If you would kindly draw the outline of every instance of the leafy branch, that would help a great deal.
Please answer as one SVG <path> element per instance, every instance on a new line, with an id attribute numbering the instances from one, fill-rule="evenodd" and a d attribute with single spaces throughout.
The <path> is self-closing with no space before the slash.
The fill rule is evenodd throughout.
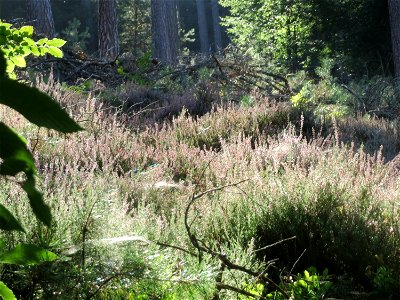
<path id="1" fill-rule="evenodd" d="M 60 48 L 67 42 L 58 38 L 49 39 L 47 38 L 43 38 L 37 41 L 33 40 L 32 37 L 34 30 L 32 26 L 23 26 L 19 29 L 13 28 L 11 23 L 4 23 L 0 21 L 0 47 L 4 54 L 6 61 L 6 72 L 10 78 L 16 78 L 14 71 L 16 67 L 26 68 L 26 60 L 25 58 L 31 54 L 38 57 L 49 54 L 57 58 L 63 57 L 63 53 Z"/>

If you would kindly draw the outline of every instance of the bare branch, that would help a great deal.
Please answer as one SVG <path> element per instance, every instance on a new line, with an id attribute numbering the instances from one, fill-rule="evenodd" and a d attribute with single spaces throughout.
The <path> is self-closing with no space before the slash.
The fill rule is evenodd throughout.
<path id="1" fill-rule="evenodd" d="M 224 289 L 233 291 L 239 294 L 240 294 L 257 299 L 263 300 L 267 300 L 267 298 L 255 294 L 236 287 L 231 286 L 226 284 L 220 283 L 218 283 L 217 286 L 220 290 Z"/>
<path id="2" fill-rule="evenodd" d="M 194 257 L 198 257 L 199 256 L 195 253 L 183 248 L 179 246 L 172 245 L 157 241 L 156 243 L 155 241 L 156 244 L 160 246 L 165 247 L 176 249 L 186 253 L 189 254 Z"/>
<path id="3" fill-rule="evenodd" d="M 274 243 L 261 248 L 257 249 L 253 251 L 254 253 L 262 251 L 267 249 L 278 245 L 291 240 L 296 239 L 296 236 L 292 236 L 294 237 L 287 238 Z"/>
<path id="4" fill-rule="evenodd" d="M 295 262 L 292 267 L 289 273 L 291 274 L 296 265 L 300 260 L 303 255 L 305 254 L 306 250 L 305 248 L 304 250 L 299 257 Z"/>

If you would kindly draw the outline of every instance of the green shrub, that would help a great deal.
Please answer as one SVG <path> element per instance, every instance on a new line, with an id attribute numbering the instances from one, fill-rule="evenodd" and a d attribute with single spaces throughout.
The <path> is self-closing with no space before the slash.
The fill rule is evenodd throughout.
<path id="1" fill-rule="evenodd" d="M 302 273 L 305 275 L 297 274 L 294 279 L 286 283 L 281 284 L 285 291 L 292 297 L 297 300 L 316 300 L 323 299 L 332 285 L 332 281 L 329 281 L 328 271 L 329 270 L 325 269 L 322 275 L 318 275 L 317 270 L 313 267 L 312 267 Z M 281 292 L 275 292 L 267 294 L 267 299 L 274 299 L 278 300 L 282 299 L 286 299 Z"/>
<path id="2" fill-rule="evenodd" d="M 81 25 L 81 22 L 76 18 L 71 19 L 73 20 L 68 21 L 68 23 L 67 27 L 63 30 L 61 32 L 62 37 L 70 43 L 71 47 L 72 47 L 77 49 L 86 50 L 88 40 L 89 40 L 91 36 L 89 32 L 89 28 L 87 26 L 84 31 L 80 31 L 79 29 Z"/>
<path id="3" fill-rule="evenodd" d="M 389 295 L 393 295 L 395 292 L 399 290 L 400 284 L 398 274 L 396 278 L 396 276 L 394 272 L 390 268 L 383 266 L 379 266 L 376 272 L 376 273 L 373 278 L 373 284 L 380 294 Z"/>

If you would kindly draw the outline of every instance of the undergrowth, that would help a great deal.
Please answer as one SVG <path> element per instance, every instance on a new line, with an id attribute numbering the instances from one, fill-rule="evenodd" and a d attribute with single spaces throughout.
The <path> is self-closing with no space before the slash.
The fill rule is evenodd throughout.
<path id="1" fill-rule="evenodd" d="M 334 284 L 323 295 L 347 297 L 356 290 L 365 298 L 374 294 L 396 297 L 400 286 L 400 271 L 398 267 L 400 240 L 399 211 L 399 160 L 397 155 L 399 144 L 396 121 L 357 117 L 322 124 L 289 105 L 260 100 L 246 107 L 230 104 L 216 105 L 200 116 L 191 116 L 187 110 L 171 115 L 163 122 L 154 123 L 154 116 L 147 114 L 126 114 L 90 95 L 84 98 L 53 83 L 49 85 L 38 79 L 37 85 L 52 94 L 86 130 L 66 138 L 54 132 L 36 128 L 4 107 L 0 107 L 0 116 L 25 136 L 36 159 L 40 174 L 40 184 L 56 220 L 50 229 L 44 227 L 29 215 L 22 191 L 13 184 L 1 182 L 0 199 L 20 219 L 25 221 L 26 235 L 5 235 L 7 246 L 11 247 L 22 239 L 36 243 L 57 253 L 61 257 L 56 262 L 38 267 L 4 268 L 1 276 L 21 298 L 70 299 L 74 298 L 123 299 L 211 299 L 217 293 L 221 300 L 237 297 L 234 291 L 218 287 L 217 276 L 221 274 L 224 284 L 265 296 L 275 291 L 269 286 L 260 288 L 256 279 L 237 271 L 221 271 L 219 261 L 207 255 L 199 258 L 187 235 L 183 222 L 188 199 L 192 193 L 248 179 L 241 184 L 205 195 L 194 204 L 194 210 L 189 213 L 195 235 L 211 248 L 224 254 L 237 264 L 265 273 L 288 290 L 303 284 L 304 271 L 313 265 L 320 275 L 328 267 L 325 278 Z M 274 247 L 266 246 L 283 241 Z M 300 274 L 296 280 L 292 274 Z"/>

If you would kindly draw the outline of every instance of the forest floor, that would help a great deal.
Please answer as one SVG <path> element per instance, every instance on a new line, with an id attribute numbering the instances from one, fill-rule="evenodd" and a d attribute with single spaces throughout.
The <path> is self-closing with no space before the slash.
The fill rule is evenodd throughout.
<path id="1" fill-rule="evenodd" d="M 7 116 L 8 123 L 25 137 L 35 156 L 40 174 L 40 185 L 54 216 L 55 224 L 49 229 L 40 225 L 30 212 L 23 192 L 12 182 L 1 182 L 0 199 L 24 224 L 28 231 L 25 235 L 15 233 L 6 238 L 6 245 L 11 246 L 22 240 L 40 245 L 57 253 L 60 258 L 55 262 L 35 267 L 4 268 L 2 277 L 19 297 L 25 299 L 256 299 L 397 299 L 400 285 L 400 214 L 400 160 L 397 154 L 400 148 L 399 122 L 368 117 L 348 118 L 322 123 L 286 103 L 275 103 L 264 98 L 249 105 L 217 104 L 200 116 L 194 117 L 186 110 L 157 122 L 154 118 L 159 110 L 144 110 L 140 113 L 128 113 L 101 100 L 106 93 L 96 95 L 68 89 L 55 83 L 46 84 L 39 81 L 37 85 L 52 95 L 85 128 L 83 132 L 66 136 L 31 125 L 12 111 L 0 106 L 0 117 Z M 182 104 L 182 97 L 175 97 L 178 106 Z"/>

